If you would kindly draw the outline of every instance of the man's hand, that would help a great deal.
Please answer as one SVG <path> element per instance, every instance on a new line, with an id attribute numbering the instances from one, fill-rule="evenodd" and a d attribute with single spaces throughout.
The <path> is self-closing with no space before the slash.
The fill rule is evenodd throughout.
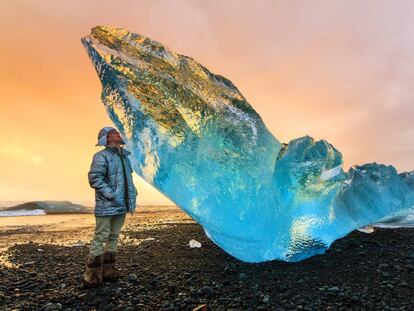
<path id="1" fill-rule="evenodd" d="M 110 200 L 114 199 L 114 191 L 106 181 L 107 171 L 107 162 L 101 153 L 98 153 L 93 156 L 93 160 L 91 164 L 90 169 L 88 173 L 88 178 L 90 186 L 100 193 L 104 197 Z"/>

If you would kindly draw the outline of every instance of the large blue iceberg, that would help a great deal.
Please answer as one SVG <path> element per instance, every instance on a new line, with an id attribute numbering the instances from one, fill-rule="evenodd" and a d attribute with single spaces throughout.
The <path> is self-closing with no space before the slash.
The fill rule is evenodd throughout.
<path id="1" fill-rule="evenodd" d="M 135 172 L 174 202 L 203 227 L 207 236 L 216 244 L 232 256 L 247 262 L 259 262 L 276 259 L 288 261 L 297 261 L 325 251 L 333 241 L 358 228 L 412 212 L 414 207 L 414 171 L 399 174 L 393 166 L 373 163 L 353 167 L 344 173 L 341 153 L 325 140 L 315 141 L 310 135 L 291 140 L 288 145 L 281 143 L 271 134 L 260 117 L 232 82 L 222 76 L 214 74 L 190 57 L 175 53 L 166 46 L 147 37 L 118 28 L 97 26 L 82 41 L 94 65 L 102 83 L 102 100 L 110 117 L 126 142 L 126 148 L 132 152 L 132 164 Z"/>

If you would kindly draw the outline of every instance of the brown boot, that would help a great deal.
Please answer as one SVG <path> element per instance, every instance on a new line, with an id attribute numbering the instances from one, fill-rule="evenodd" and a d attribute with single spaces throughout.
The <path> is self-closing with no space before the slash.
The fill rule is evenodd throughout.
<path id="1" fill-rule="evenodd" d="M 111 281 L 115 281 L 119 279 L 122 276 L 120 272 L 116 267 L 115 265 L 116 261 L 116 252 L 111 252 L 105 251 L 103 257 L 104 255 L 102 278 L 103 276 L 103 280 Z"/>
<path id="2" fill-rule="evenodd" d="M 83 282 L 86 287 L 95 287 L 101 284 L 102 282 L 103 259 L 102 255 L 97 256 L 93 256 L 89 255 L 87 263 L 86 269 L 83 276 L 84 276 Z"/>

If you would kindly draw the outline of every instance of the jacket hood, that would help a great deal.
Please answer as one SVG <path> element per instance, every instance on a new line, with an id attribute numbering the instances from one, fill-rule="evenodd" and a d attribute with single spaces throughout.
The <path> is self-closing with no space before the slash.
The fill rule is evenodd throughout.
<path id="1" fill-rule="evenodd" d="M 108 132 L 112 130 L 117 130 L 113 127 L 108 126 L 101 128 L 101 129 L 98 134 L 98 141 L 96 145 L 94 146 L 106 146 L 107 144 L 107 136 Z M 122 138 L 122 143 L 125 144 L 124 140 Z"/>

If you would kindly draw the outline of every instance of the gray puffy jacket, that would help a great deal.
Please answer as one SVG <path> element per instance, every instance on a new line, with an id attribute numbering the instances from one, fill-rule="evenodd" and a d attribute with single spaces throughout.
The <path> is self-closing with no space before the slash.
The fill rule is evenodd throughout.
<path id="1" fill-rule="evenodd" d="M 131 153 L 127 150 L 122 148 L 126 173 L 128 185 L 128 190 L 129 204 L 125 205 L 125 189 L 121 156 L 117 148 L 115 147 L 106 146 L 105 148 L 94 154 L 92 162 L 88 174 L 88 178 L 90 186 L 95 189 L 95 216 L 105 216 L 121 214 L 129 212 L 134 212 L 136 207 L 136 199 L 138 192 L 133 182 L 132 175 L 133 170 L 130 161 L 128 157 Z"/>

